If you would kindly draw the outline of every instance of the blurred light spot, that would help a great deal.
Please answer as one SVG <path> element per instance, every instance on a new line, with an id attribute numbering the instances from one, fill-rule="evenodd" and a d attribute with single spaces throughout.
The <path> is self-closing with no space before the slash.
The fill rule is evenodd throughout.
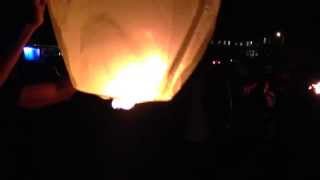
<path id="1" fill-rule="evenodd" d="M 320 95 L 320 82 L 317 82 L 319 83 L 313 84 L 310 86 L 309 85 L 309 90 L 313 90 L 316 95 Z"/>
<path id="2" fill-rule="evenodd" d="M 267 44 L 267 38 L 265 36 L 263 42 L 265 44 Z"/>
<path id="3" fill-rule="evenodd" d="M 41 55 L 40 48 L 30 47 L 24 47 L 23 50 L 24 59 L 28 61 L 36 61 L 40 60 Z"/>
<path id="4" fill-rule="evenodd" d="M 280 32 L 276 32 L 276 37 L 280 38 L 282 35 L 282 33 Z"/>

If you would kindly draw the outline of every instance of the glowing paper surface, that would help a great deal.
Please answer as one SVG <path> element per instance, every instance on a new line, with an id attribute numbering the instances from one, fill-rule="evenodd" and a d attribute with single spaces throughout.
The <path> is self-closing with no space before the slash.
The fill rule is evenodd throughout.
<path id="1" fill-rule="evenodd" d="M 213 32 L 220 5 L 220 0 L 50 0 L 49 8 L 56 36 L 73 83 L 74 87 L 81 91 L 98 95 L 106 99 L 110 98 L 114 100 L 113 105 L 128 108 L 137 103 L 153 101 L 168 101 L 173 98 L 190 75 L 200 60 Z"/>

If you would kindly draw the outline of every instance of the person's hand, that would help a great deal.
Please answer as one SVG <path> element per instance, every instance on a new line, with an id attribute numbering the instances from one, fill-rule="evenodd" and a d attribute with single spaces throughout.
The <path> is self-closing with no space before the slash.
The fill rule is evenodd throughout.
<path id="1" fill-rule="evenodd" d="M 35 27 L 36 28 L 37 28 L 43 23 L 44 19 L 44 14 L 47 2 L 47 0 L 32 0 L 32 16 L 31 25 Z"/>

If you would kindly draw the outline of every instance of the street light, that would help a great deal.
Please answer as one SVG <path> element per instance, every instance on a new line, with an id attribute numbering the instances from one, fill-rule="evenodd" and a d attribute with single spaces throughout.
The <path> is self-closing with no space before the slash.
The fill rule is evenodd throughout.
<path id="1" fill-rule="evenodd" d="M 281 38 L 282 37 L 282 33 L 280 32 L 276 32 L 276 37 Z"/>

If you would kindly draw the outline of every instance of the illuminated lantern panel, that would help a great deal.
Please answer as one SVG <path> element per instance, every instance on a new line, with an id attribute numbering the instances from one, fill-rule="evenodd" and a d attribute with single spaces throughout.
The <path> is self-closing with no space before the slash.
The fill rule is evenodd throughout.
<path id="1" fill-rule="evenodd" d="M 137 103 L 155 101 L 170 101 L 190 75 L 200 60 L 211 38 L 220 6 L 220 0 L 50 0 L 49 8 L 56 36 L 74 86 L 81 91 L 98 95 L 107 99 L 113 99 L 113 107 L 129 109 Z"/>

